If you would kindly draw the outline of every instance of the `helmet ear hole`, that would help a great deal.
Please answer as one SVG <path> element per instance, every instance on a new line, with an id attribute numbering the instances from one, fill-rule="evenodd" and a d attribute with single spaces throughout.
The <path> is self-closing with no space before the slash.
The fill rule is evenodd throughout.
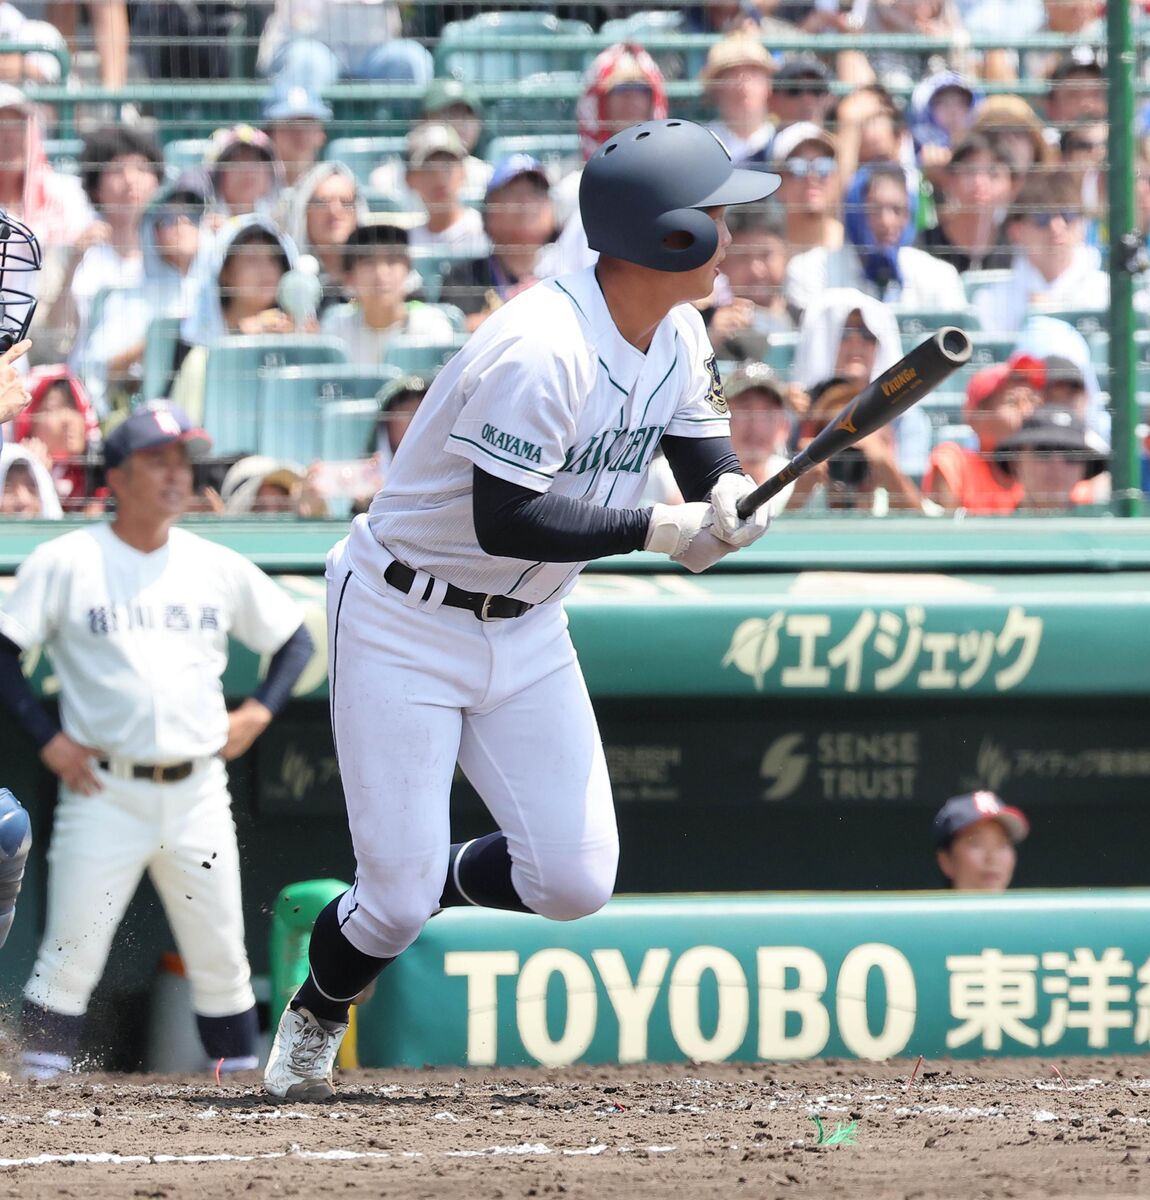
<path id="1" fill-rule="evenodd" d="M 677 252 L 689 249 L 695 240 L 694 235 L 685 230 L 677 230 L 663 237 L 663 244 L 666 249 Z"/>

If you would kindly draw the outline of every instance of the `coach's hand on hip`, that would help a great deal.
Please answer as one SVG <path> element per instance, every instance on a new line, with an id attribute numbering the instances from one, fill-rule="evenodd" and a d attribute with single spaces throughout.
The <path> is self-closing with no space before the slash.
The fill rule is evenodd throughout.
<path id="1" fill-rule="evenodd" d="M 93 769 L 93 760 L 97 753 L 95 749 L 77 742 L 61 731 L 42 747 L 40 753 L 41 760 L 71 791 L 84 795 L 92 795 L 104 789 Z"/>
<path id="2" fill-rule="evenodd" d="M 255 699 L 249 698 L 236 709 L 229 713 L 229 731 L 227 740 L 219 755 L 227 762 L 237 758 L 247 751 L 258 737 L 269 726 L 273 715 L 267 707 Z"/>
<path id="3" fill-rule="evenodd" d="M 27 353 L 32 344 L 31 340 L 27 339 L 13 345 L 0 356 L 0 423 L 10 420 L 25 408 L 31 398 L 23 378 L 17 371 L 14 364 Z"/>

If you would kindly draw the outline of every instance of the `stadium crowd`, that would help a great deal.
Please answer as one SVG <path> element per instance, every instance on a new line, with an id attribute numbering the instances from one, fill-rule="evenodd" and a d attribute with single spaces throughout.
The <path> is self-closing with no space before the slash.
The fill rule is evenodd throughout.
<path id="1" fill-rule="evenodd" d="M 686 6 L 567 5 L 534 18 L 600 35 L 563 122 L 543 116 L 495 129 L 465 56 L 448 70 L 441 52 L 460 28 L 498 29 L 500 7 L 290 0 L 247 4 L 0 3 L 0 95 L 0 207 L 35 230 L 44 250 L 28 380 L 33 404 L 8 430 L 0 465 L 0 516 L 51 517 L 104 511 L 101 441 L 135 405 L 168 396 L 213 435 L 216 455 L 200 464 L 197 505 L 203 512 L 341 517 L 370 499 L 438 367 L 493 311 L 536 282 L 593 262 L 577 213 L 580 166 L 614 131 L 645 118 L 704 118 L 735 160 L 784 177 L 776 198 L 730 215 L 732 245 L 704 314 L 727 387 L 735 443 L 747 473 L 764 479 L 909 346 L 944 324 L 971 330 L 976 352 L 969 367 L 893 426 L 802 479 L 783 499 L 787 511 L 988 515 L 1085 509 L 1109 499 L 1107 360 L 1107 116 L 1100 4 L 1078 0 L 1034 0 L 1010 6 L 976 0 L 759 0 Z M 140 104 L 80 106 L 82 145 L 66 148 L 56 109 L 35 101 L 37 85 L 59 83 L 64 46 L 87 51 L 91 84 L 234 79 L 237 22 L 252 48 L 263 99 L 237 123 L 178 140 Z M 382 135 L 338 121 L 324 93 L 347 79 L 416 86 L 420 112 Z M 773 51 L 774 40 L 830 34 L 890 35 L 889 50 Z M 971 48 L 999 36 L 1011 48 L 1037 33 L 1066 34 L 1082 43 L 1061 51 Z M 1138 149 L 1137 222 L 1143 240 L 1150 229 L 1150 141 Z M 705 49 L 666 52 L 668 32 L 713 34 Z M 654 471 L 649 500 L 676 499 L 669 471 Z M 1149 294 L 1140 280 L 1135 305 L 1142 312 Z"/>

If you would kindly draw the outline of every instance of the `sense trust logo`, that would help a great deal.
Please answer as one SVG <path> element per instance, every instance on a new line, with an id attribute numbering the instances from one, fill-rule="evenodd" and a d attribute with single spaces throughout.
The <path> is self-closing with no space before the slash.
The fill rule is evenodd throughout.
<path id="1" fill-rule="evenodd" d="M 812 757 L 808 754 L 799 753 L 804 737 L 799 732 L 780 736 L 768 747 L 761 760 L 759 774 L 764 781 L 772 781 L 770 787 L 765 790 L 763 798 L 770 801 L 787 799 L 795 793 L 805 778 Z"/>

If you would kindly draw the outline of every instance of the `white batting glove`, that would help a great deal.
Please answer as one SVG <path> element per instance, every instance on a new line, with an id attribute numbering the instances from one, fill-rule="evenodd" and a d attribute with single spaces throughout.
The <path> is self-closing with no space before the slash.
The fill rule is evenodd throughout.
<path id="1" fill-rule="evenodd" d="M 711 528 L 714 518 L 712 506 L 707 503 L 687 503 L 676 505 L 655 504 L 653 508 L 645 548 L 657 552 L 664 553 L 694 573 L 701 572 L 735 549 L 733 545 L 716 537 Z"/>
<path id="2" fill-rule="evenodd" d="M 644 548 L 674 558 L 686 551 L 692 541 L 713 518 L 712 506 L 704 501 L 674 505 L 654 504 Z"/>
<path id="3" fill-rule="evenodd" d="M 769 529 L 773 519 L 773 512 L 769 502 L 754 510 L 745 520 L 739 517 L 736 510 L 737 503 L 758 486 L 750 476 L 728 473 L 721 476 L 712 489 L 710 499 L 714 514 L 712 526 L 716 536 L 735 548 L 747 546 L 762 537 Z"/>

